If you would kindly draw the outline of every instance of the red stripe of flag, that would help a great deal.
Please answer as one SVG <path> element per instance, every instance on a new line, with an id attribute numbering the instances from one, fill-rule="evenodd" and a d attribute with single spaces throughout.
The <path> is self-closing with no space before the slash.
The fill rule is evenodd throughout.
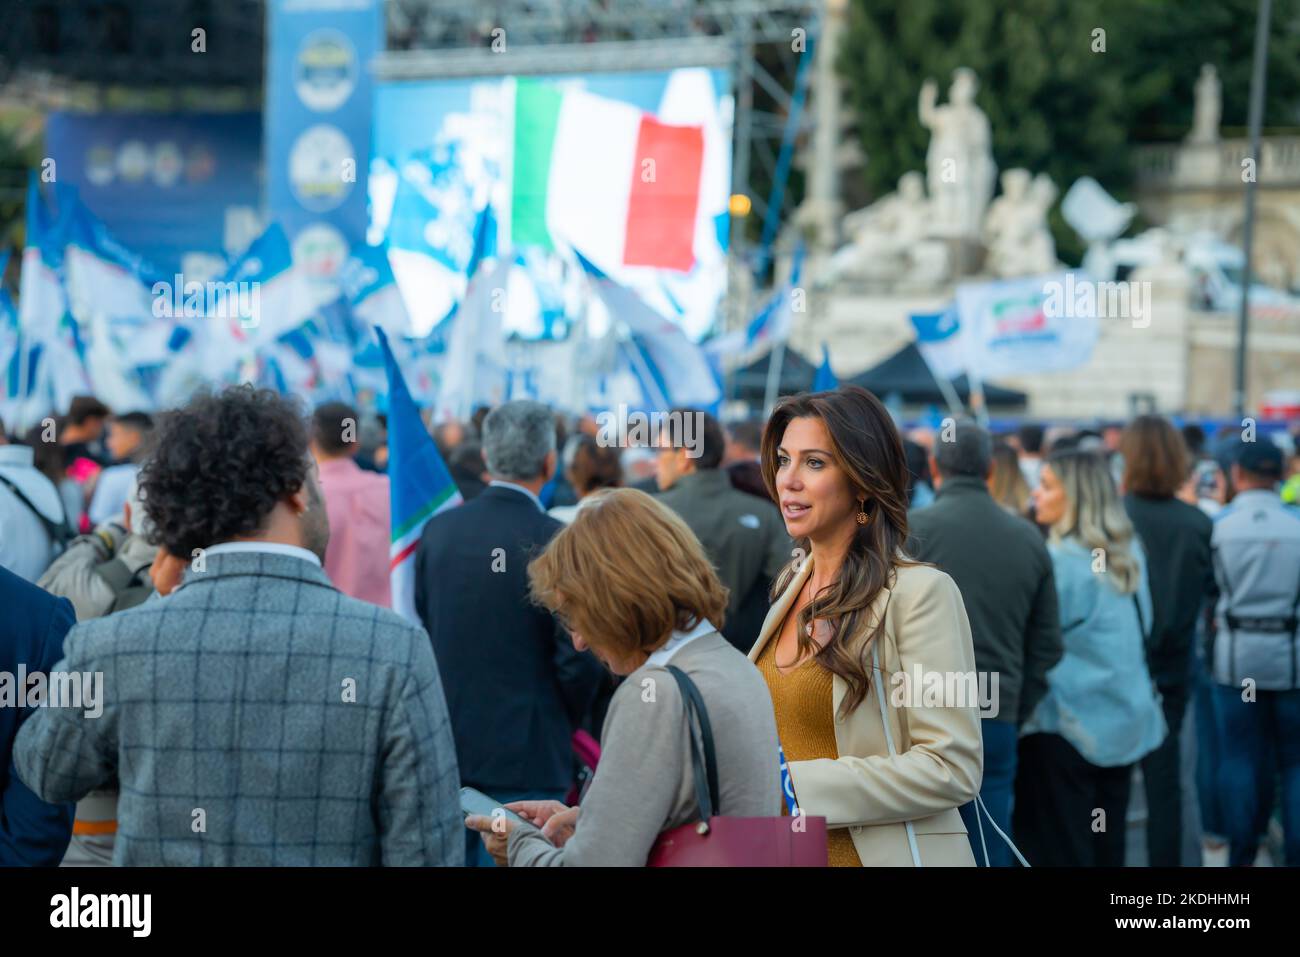
<path id="1" fill-rule="evenodd" d="M 640 122 L 626 226 L 624 264 L 689 271 L 694 264 L 693 243 L 701 177 L 704 143 L 702 126 L 669 126 L 648 115 L 643 115 Z"/>
<path id="2" fill-rule="evenodd" d="M 415 550 L 421 539 L 417 536 L 400 551 L 397 555 L 390 558 L 390 572 L 408 558 Z"/>

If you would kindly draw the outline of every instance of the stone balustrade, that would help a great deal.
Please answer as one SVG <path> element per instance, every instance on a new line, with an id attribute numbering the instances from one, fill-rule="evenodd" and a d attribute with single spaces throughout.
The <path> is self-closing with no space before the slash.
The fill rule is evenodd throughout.
<path id="1" fill-rule="evenodd" d="M 1243 162 L 1249 155 L 1249 140 L 1232 139 L 1209 144 L 1176 143 L 1141 146 L 1135 149 L 1135 170 L 1139 188 L 1147 190 L 1172 189 L 1215 189 L 1238 188 L 1243 184 Z M 1257 183 L 1271 187 L 1300 187 L 1300 136 L 1272 136 L 1263 138 L 1256 171 Z"/>

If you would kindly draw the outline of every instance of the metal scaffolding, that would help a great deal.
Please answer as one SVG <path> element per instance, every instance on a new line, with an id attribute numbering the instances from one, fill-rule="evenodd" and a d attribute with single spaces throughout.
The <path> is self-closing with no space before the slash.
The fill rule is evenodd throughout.
<path id="1" fill-rule="evenodd" d="M 382 76 L 395 79 L 670 69 L 690 65 L 730 68 L 736 105 L 733 189 L 750 197 L 757 222 L 768 216 L 765 186 L 778 178 L 778 151 L 792 105 L 794 80 L 805 38 L 813 34 L 824 0 L 385 0 L 387 52 L 376 66 Z M 7 94 L 45 107 L 183 109 L 250 109 L 260 103 L 264 68 L 266 0 L 5 0 L 4 30 L 0 30 L 0 86 Z M 204 52 L 194 52 L 193 30 L 204 30 Z"/>
<path id="2" fill-rule="evenodd" d="M 226 86 L 260 89 L 265 39 L 264 0 L 5 0 L 0 35 L 0 85 L 35 76 L 54 78 L 63 83 L 169 88 Z M 195 30 L 202 30 L 202 43 L 196 43 Z"/>

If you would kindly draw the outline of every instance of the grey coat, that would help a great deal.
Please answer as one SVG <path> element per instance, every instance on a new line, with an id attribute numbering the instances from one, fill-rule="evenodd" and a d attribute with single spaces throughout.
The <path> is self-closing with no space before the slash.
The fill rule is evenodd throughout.
<path id="1" fill-rule="evenodd" d="M 644 866 L 659 833 L 699 819 L 684 701 L 674 679 L 665 667 L 648 663 L 630 674 L 614 694 L 603 728 L 601 758 L 572 835 L 562 848 L 555 847 L 532 825 L 520 825 L 509 834 L 509 866 Z M 767 817 L 781 814 L 779 747 L 772 701 L 760 671 L 715 631 L 697 638 L 674 654 L 670 660 L 696 683 L 708 711 L 716 745 L 720 815 L 742 817 Z"/>
<path id="2" fill-rule="evenodd" d="M 68 635 L 57 670 L 103 674 L 103 712 L 88 718 L 84 708 L 41 708 L 25 723 L 15 745 L 15 765 L 22 780 L 46 801 L 75 801 L 117 775 L 121 788 L 114 862 L 119 865 L 462 865 L 465 845 L 458 798 L 458 768 L 439 674 L 426 632 L 389 611 L 348 597 L 335 590 L 321 569 L 302 558 L 266 553 L 207 555 L 205 571 L 187 570 L 182 585 L 168 597 L 104 618 L 80 623 Z"/>

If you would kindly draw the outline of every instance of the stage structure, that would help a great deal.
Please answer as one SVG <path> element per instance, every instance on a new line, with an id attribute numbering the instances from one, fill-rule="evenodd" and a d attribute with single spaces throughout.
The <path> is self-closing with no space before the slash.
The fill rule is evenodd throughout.
<path id="1" fill-rule="evenodd" d="M 459 0 L 390 0 L 387 6 L 388 49 L 375 66 L 377 83 L 512 75 L 535 76 L 671 70 L 696 66 L 724 70 L 731 78 L 734 107 L 731 188 L 741 208 L 732 210 L 728 248 L 728 289 L 720 331 L 742 328 L 753 316 L 755 288 L 767 274 L 776 227 L 794 213 L 794 199 L 786 188 L 795 142 L 811 133 L 807 198 L 802 211 L 812 220 L 836 223 L 834 155 L 840 122 L 833 95 L 823 96 L 811 115 L 802 109 L 811 77 L 807 66 L 829 11 L 831 24 L 843 22 L 843 2 L 811 0 L 700 0 L 669 4 L 633 2 L 608 4 L 595 0 L 558 0 L 542 5 L 515 0 L 468 5 Z M 819 90 L 835 87 L 830 58 L 817 74 Z"/>

